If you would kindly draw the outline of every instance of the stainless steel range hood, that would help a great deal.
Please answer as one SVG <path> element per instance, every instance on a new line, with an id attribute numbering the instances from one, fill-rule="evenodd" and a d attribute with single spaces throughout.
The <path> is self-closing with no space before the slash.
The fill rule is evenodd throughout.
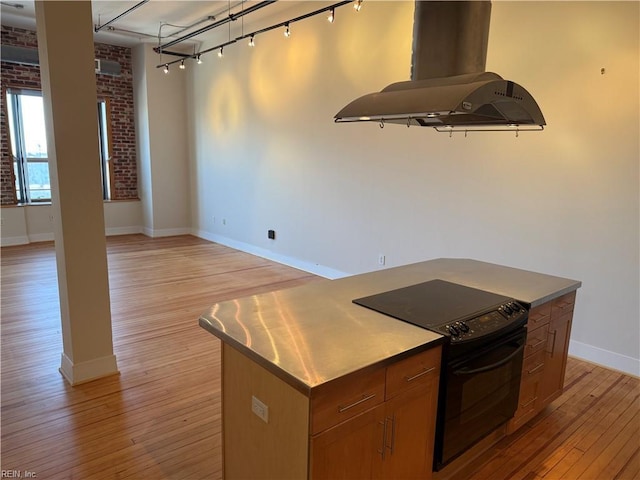
<path id="1" fill-rule="evenodd" d="M 368 94 L 353 101 L 336 114 L 335 122 L 373 121 L 381 124 L 392 123 L 433 127 L 440 131 L 466 130 L 542 130 L 546 122 L 535 100 L 523 87 L 494 73 L 485 72 L 491 5 L 490 1 L 416 1 L 415 8 L 411 80 L 392 84 L 377 93 Z"/>

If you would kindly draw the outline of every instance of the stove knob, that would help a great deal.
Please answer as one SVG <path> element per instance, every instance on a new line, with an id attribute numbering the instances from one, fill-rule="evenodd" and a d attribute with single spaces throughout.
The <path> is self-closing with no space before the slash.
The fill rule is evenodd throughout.
<path id="1" fill-rule="evenodd" d="M 458 337 L 460 334 L 460 330 L 455 325 L 451 325 L 446 327 L 448 332 L 454 337 Z"/>
<path id="2" fill-rule="evenodd" d="M 513 311 L 509 305 L 505 305 L 504 304 L 503 309 L 507 315 L 510 315 Z"/>
<path id="3" fill-rule="evenodd" d="M 518 304 L 514 302 L 515 303 L 511 303 L 511 305 L 512 309 L 516 312 L 520 312 L 521 308 Z"/>
<path id="4" fill-rule="evenodd" d="M 466 333 L 470 330 L 468 326 L 465 322 L 459 322 L 458 324 L 458 328 L 464 333 Z"/>

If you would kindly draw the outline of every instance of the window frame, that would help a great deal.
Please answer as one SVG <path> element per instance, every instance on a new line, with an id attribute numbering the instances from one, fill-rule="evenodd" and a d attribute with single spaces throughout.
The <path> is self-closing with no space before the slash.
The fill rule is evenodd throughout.
<path id="1" fill-rule="evenodd" d="M 45 163 L 50 167 L 48 147 L 46 157 L 30 157 L 26 156 L 25 135 L 22 114 L 20 110 L 20 96 L 33 96 L 42 97 L 42 91 L 37 89 L 7 87 L 4 93 L 7 109 L 7 134 L 12 163 L 12 178 L 14 199 L 16 205 L 27 205 L 50 204 L 52 200 L 51 184 L 49 188 L 49 198 L 32 198 L 29 182 L 29 164 L 40 163 Z M 111 102 L 109 98 L 98 98 L 96 103 L 97 109 L 99 159 L 101 167 L 102 197 L 105 202 L 113 199 L 114 186 L 113 147 L 111 113 Z"/>
<path id="2" fill-rule="evenodd" d="M 49 164 L 48 147 L 47 148 L 47 157 L 29 157 L 26 155 L 25 134 L 21 109 L 21 96 L 31 96 L 42 97 L 41 90 L 14 88 L 10 87 L 6 89 L 7 112 L 8 116 L 7 121 L 7 125 L 10 148 L 12 159 L 12 167 L 15 201 L 19 204 L 38 204 L 51 202 L 51 185 L 49 185 L 49 198 L 37 199 L 31 199 L 31 189 L 29 185 L 29 169 L 28 167 L 30 163 L 44 163 Z M 15 136 L 11 133 L 15 126 Z"/>
<path id="3" fill-rule="evenodd" d="M 98 108 L 98 127 L 99 153 L 101 165 L 101 176 L 103 195 L 103 200 L 108 201 L 113 200 L 113 193 L 115 189 L 113 158 L 112 152 L 113 152 L 112 128 L 111 121 L 111 100 L 108 98 L 98 98 L 97 102 Z"/>

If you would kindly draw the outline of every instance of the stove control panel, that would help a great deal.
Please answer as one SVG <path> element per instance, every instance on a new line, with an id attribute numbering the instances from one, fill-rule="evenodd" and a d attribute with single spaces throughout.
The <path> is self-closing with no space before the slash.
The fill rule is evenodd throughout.
<path id="1" fill-rule="evenodd" d="M 526 319 L 528 313 L 526 309 L 517 302 L 513 301 L 499 306 L 497 309 L 469 319 L 453 322 L 440 327 L 441 332 L 450 336 L 452 342 L 457 342 L 481 337 L 502 329 L 512 324 Z"/>

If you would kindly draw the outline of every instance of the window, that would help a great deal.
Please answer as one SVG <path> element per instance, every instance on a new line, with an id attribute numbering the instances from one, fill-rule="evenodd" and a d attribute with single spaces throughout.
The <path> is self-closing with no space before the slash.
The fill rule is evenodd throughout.
<path id="1" fill-rule="evenodd" d="M 51 193 L 46 138 L 42 97 L 39 92 L 26 91 L 21 93 L 14 93 L 10 91 L 7 94 L 7 107 L 10 130 L 11 146 L 13 154 L 13 166 L 16 183 L 16 196 L 19 203 L 25 203 L 51 201 Z"/>
<path id="2" fill-rule="evenodd" d="M 98 128 L 99 148 L 101 168 L 102 187 L 104 200 L 109 200 L 111 197 L 111 167 L 110 154 L 111 144 L 110 140 L 109 107 L 107 101 L 103 100 L 99 100 L 97 104 L 98 110 Z"/>
<path id="3" fill-rule="evenodd" d="M 51 201 L 51 190 L 42 93 L 38 91 L 7 89 L 7 105 L 16 193 L 17 203 L 35 203 Z M 102 175 L 103 197 L 106 200 L 110 199 L 111 183 L 109 111 L 107 100 L 99 100 L 97 104 L 99 151 Z"/>

